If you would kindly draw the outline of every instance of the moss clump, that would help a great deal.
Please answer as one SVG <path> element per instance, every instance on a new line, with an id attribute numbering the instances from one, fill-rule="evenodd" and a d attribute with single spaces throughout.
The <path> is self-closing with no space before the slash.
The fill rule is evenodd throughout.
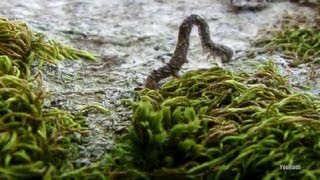
<path id="1" fill-rule="evenodd" d="M 272 30 L 267 30 L 267 33 L 263 33 L 261 38 L 257 40 L 254 44 L 256 46 L 263 47 L 265 51 L 270 52 L 277 51 L 281 53 L 283 57 L 290 59 L 289 66 L 295 67 L 301 64 L 312 62 L 319 63 L 320 59 L 320 25 L 319 21 L 320 17 L 320 2 L 312 2 L 315 3 L 312 5 L 317 13 L 314 17 L 310 17 L 302 13 L 294 14 L 290 14 L 287 12 L 285 12 L 280 20 L 280 29 Z"/>
<path id="2" fill-rule="evenodd" d="M 264 46 L 268 51 L 276 50 L 282 52 L 287 57 L 291 59 L 290 65 L 295 67 L 303 63 L 314 62 L 318 63 L 320 60 L 320 29 L 309 27 L 300 27 L 297 26 L 293 27 L 287 27 L 281 30 L 273 32 L 273 37 L 269 39 L 265 39 L 256 44 L 256 45 L 260 46 Z"/>
<path id="3" fill-rule="evenodd" d="M 220 68 L 202 69 L 188 72 L 179 79 L 170 81 L 164 84 L 160 90 L 153 90 L 145 89 L 139 92 L 139 97 L 138 101 L 124 100 L 131 105 L 133 112 L 132 118 L 128 133 L 119 139 L 112 152 L 101 162 L 93 166 L 63 174 L 62 177 L 81 178 L 79 177 L 96 178 L 105 176 L 114 179 L 152 179 L 165 178 L 202 179 L 225 179 L 272 178 L 276 179 L 303 178 L 316 179 L 319 175 L 320 162 L 314 160 L 320 158 L 320 100 L 309 95 L 292 91 L 286 80 L 278 72 L 273 63 L 271 61 L 260 71 L 254 74 L 235 74 Z M 279 167 L 288 165 L 299 165 L 301 171 L 282 171 Z"/>
<path id="4" fill-rule="evenodd" d="M 39 61 L 44 61 L 54 63 L 58 60 L 71 59 L 76 59 L 83 58 L 92 60 L 96 60 L 96 55 L 91 53 L 73 48 L 62 44 L 39 33 L 32 32 L 26 24 L 18 21 L 14 21 L 0 18 L 0 55 L 5 55 L 12 59 L 17 60 L 21 60 L 25 62 L 29 62 L 35 59 L 35 58 Z"/>
<path id="5" fill-rule="evenodd" d="M 87 134 L 87 129 L 83 127 L 84 123 L 84 118 L 81 114 L 75 115 L 69 112 L 51 108 L 43 109 L 43 102 L 49 95 L 42 90 L 42 74 L 40 70 L 37 74 L 30 74 L 30 62 L 36 61 L 45 62 L 54 62 L 68 58 L 71 59 L 83 57 L 89 59 L 96 59 L 93 54 L 63 45 L 53 40 L 46 40 L 44 36 L 38 33 L 32 33 L 25 23 L 0 19 L 0 126 L 0 179 L 15 179 L 42 178 L 46 179 L 57 178 L 58 175 L 73 168 L 68 161 L 76 156 L 76 152 L 72 137 L 75 135 L 79 136 Z"/>
<path id="6" fill-rule="evenodd" d="M 70 60 L 83 58 L 86 59 L 91 60 L 95 60 L 97 56 L 97 55 L 84 51 L 76 49 L 58 42 L 52 39 L 45 37 L 43 34 L 39 33 L 34 33 L 33 39 L 31 45 L 32 43 L 32 51 L 29 57 L 30 59 L 34 59 L 34 58 L 52 63 L 56 63 L 58 59 L 59 60 L 72 59 Z"/>
<path id="7" fill-rule="evenodd" d="M 27 64 L 20 60 L 13 60 L 8 57 L 9 56 L 4 55 L 0 55 L 0 76 L 7 75 L 11 75 L 17 77 L 23 78 L 24 79 L 28 79 L 30 76 L 30 72 L 29 68 Z"/>
<path id="8" fill-rule="evenodd" d="M 1 39 L 0 40 L 0 54 L 5 55 L 11 58 L 12 59 L 26 59 L 30 53 L 31 49 L 32 35 L 32 33 L 26 24 L 16 21 L 11 21 L 4 19 L 0 18 L 0 30 L 1 28 L 0 35 Z"/>
<path id="9" fill-rule="evenodd" d="M 68 151 L 73 146 L 70 142 L 70 135 L 76 132 L 82 134 L 88 132 L 76 121 L 80 119 L 67 112 L 52 109 L 44 111 L 42 107 L 44 100 L 46 96 L 41 88 L 41 84 L 36 85 L 23 79 L 10 75 L 4 75 L 0 77 L 0 150 L 1 154 L 0 159 L 0 179 L 12 179 L 32 177 L 49 177 L 53 170 L 60 169 L 68 154 L 70 155 L 74 153 Z"/>

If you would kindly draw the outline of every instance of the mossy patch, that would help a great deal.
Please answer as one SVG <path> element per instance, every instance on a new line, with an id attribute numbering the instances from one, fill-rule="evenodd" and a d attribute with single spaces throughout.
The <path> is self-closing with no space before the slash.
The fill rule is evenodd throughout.
<path id="1" fill-rule="evenodd" d="M 271 60 L 262 69 L 254 74 L 238 74 L 219 68 L 204 69 L 189 71 L 180 78 L 166 82 L 160 90 L 153 90 L 145 89 L 139 92 L 139 97 L 135 100 L 124 100 L 124 102 L 131 105 L 133 113 L 130 126 L 127 133 L 117 140 L 113 150 L 104 160 L 91 167 L 63 174 L 62 177 L 87 178 L 108 177 L 114 179 L 147 179 L 170 178 L 197 179 L 238 179 L 257 178 L 261 179 L 278 178 L 307 178 L 316 179 L 319 175 L 320 163 L 313 160 L 320 158 L 319 150 L 320 146 L 320 103 L 319 99 L 310 95 L 293 91 L 285 79 L 280 75 Z M 283 171 L 280 167 L 288 165 L 298 165 L 301 169 L 297 171 Z"/>
<path id="2" fill-rule="evenodd" d="M 74 143 L 78 138 L 74 138 L 88 133 L 82 113 L 77 114 L 53 108 L 43 108 L 44 101 L 50 95 L 42 89 L 42 74 L 40 68 L 37 74 L 30 73 L 30 63 L 35 62 L 46 62 L 53 63 L 58 60 L 73 59 L 83 57 L 91 60 L 95 59 L 95 55 L 90 53 L 72 48 L 52 40 L 46 40 L 44 35 L 32 32 L 27 25 L 21 22 L 0 19 L 0 127 L 0 179 L 14 179 L 39 178 L 50 179 L 65 171 L 70 170 L 70 162 L 77 154 Z"/>

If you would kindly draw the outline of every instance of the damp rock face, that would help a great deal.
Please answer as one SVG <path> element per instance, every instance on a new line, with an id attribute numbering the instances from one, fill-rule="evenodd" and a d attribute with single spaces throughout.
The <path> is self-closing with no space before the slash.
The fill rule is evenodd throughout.
<path id="1" fill-rule="evenodd" d="M 231 0 L 232 7 L 233 6 L 237 8 L 244 8 L 255 9 L 264 8 L 268 6 L 268 4 L 267 0 Z"/>
<path id="2" fill-rule="evenodd" d="M 290 2 L 295 2 L 303 4 L 314 4 L 319 3 L 319 0 L 290 0 Z"/>

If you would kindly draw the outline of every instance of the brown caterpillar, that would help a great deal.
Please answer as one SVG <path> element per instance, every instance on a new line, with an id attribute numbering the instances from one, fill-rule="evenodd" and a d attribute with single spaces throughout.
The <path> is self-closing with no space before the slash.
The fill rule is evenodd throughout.
<path id="1" fill-rule="evenodd" d="M 189 43 L 190 35 L 192 29 L 195 24 L 198 28 L 198 30 L 201 41 L 202 47 L 204 51 L 210 53 L 209 56 L 216 56 L 220 57 L 221 61 L 225 63 L 229 62 L 233 56 L 233 51 L 227 46 L 215 43 L 211 40 L 209 27 L 207 23 L 203 17 L 196 14 L 192 14 L 185 19 L 182 23 L 179 28 L 178 41 L 173 55 L 168 63 L 164 66 L 156 70 L 153 70 L 147 78 L 145 82 L 145 88 L 155 89 L 159 87 L 158 82 L 163 79 L 169 77 L 170 75 L 177 76 L 178 72 L 181 68 L 183 64 L 187 63 L 187 55 L 189 47 Z"/>

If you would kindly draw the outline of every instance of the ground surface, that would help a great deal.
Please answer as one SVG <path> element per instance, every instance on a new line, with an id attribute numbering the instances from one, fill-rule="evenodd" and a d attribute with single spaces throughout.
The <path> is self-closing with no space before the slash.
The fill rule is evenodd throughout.
<path id="1" fill-rule="evenodd" d="M 109 116 L 89 112 L 88 123 L 91 130 L 90 134 L 79 147 L 81 158 L 78 163 L 84 164 L 100 159 L 104 152 L 112 147 L 113 138 L 129 125 L 130 111 L 121 105 L 120 99 L 132 96 L 133 89 L 143 82 L 150 71 L 161 66 L 168 61 L 175 47 L 179 25 L 185 17 L 193 13 L 202 14 L 208 21 L 213 41 L 227 45 L 235 51 L 235 59 L 223 67 L 237 71 L 243 70 L 252 72 L 255 63 L 267 61 L 267 55 L 262 55 L 257 57 L 255 62 L 241 58 L 250 47 L 250 43 L 255 40 L 259 29 L 268 28 L 278 26 L 278 20 L 286 9 L 290 14 L 299 10 L 308 13 L 313 12 L 308 8 L 285 2 L 271 3 L 269 7 L 260 11 L 243 11 L 235 12 L 229 5 L 227 0 L 178 0 L 120 0 L 116 1 L 90 0 L 2 0 L 0 4 L 0 15 L 10 19 L 18 19 L 28 23 L 34 30 L 43 32 L 49 36 L 75 47 L 91 51 L 101 55 L 101 59 L 97 62 L 71 61 L 62 62 L 56 65 L 45 65 L 45 88 L 52 92 L 52 100 L 45 105 L 51 105 L 76 112 L 88 105 L 97 104 L 112 110 Z M 202 51 L 196 30 L 192 34 L 192 40 L 188 57 L 189 63 L 184 66 L 182 73 L 189 69 L 206 68 L 213 66 L 214 60 L 207 60 Z M 304 65 L 294 69 L 287 68 L 285 61 L 275 54 L 273 57 L 284 74 L 290 75 L 292 83 L 308 84 L 308 68 Z M 309 91 L 318 95 L 317 84 L 312 82 L 313 89 Z"/>

